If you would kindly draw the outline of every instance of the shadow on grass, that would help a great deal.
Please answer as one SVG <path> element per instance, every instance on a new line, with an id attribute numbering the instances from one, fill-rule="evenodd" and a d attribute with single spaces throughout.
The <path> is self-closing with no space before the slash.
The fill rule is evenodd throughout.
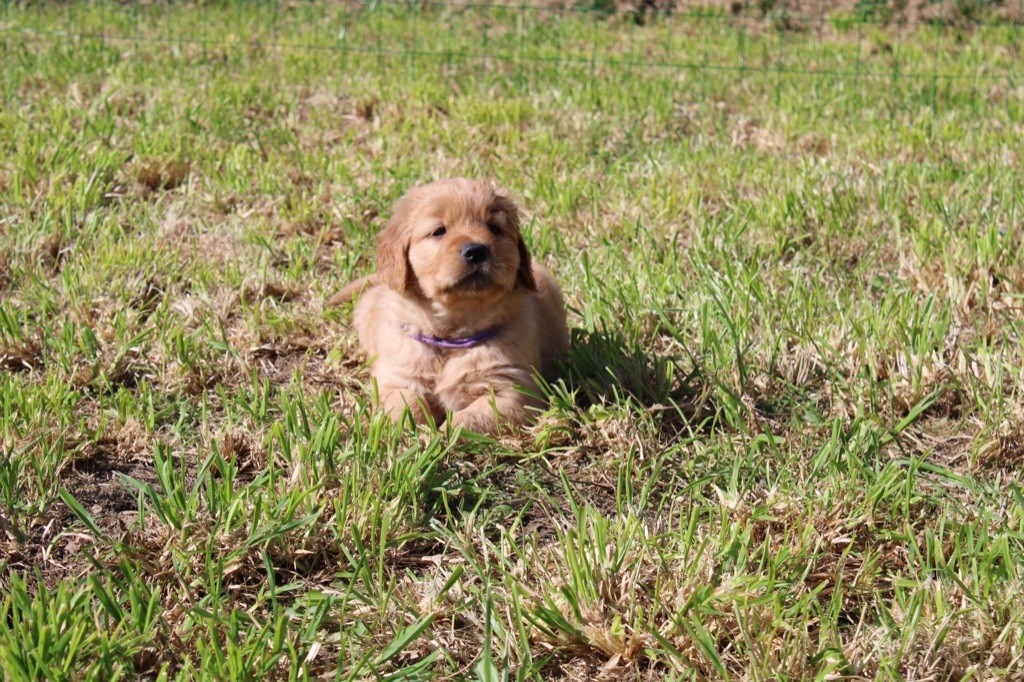
<path id="1" fill-rule="evenodd" d="M 702 379 L 702 374 L 694 361 L 692 369 L 687 370 L 680 366 L 680 359 L 652 353 L 626 340 L 620 333 L 603 331 L 589 333 L 581 329 L 573 329 L 571 345 L 561 364 L 559 376 L 576 395 L 577 407 L 586 409 L 593 405 L 630 402 L 653 413 L 660 413 L 663 426 L 674 429 L 687 426 L 689 430 L 708 430 L 717 411 L 710 388 Z"/>

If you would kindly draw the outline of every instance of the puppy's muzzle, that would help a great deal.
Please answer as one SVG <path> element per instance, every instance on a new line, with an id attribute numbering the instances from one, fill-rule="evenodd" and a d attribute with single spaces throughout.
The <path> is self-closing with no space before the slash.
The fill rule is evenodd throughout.
<path id="1" fill-rule="evenodd" d="M 462 247 L 461 254 L 464 260 L 471 265 L 478 265 L 487 261 L 490 255 L 490 250 L 486 245 L 477 243 L 470 243 Z"/>

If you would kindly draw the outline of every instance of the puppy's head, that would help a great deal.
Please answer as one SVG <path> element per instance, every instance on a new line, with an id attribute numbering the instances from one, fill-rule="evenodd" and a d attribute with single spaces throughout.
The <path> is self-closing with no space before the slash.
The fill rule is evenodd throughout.
<path id="1" fill-rule="evenodd" d="M 483 301 L 505 295 L 518 287 L 530 291 L 536 290 L 528 251 L 520 234 L 518 212 L 514 202 L 486 182 L 458 178 L 414 187 L 396 205 L 393 216 L 381 234 L 377 254 L 378 274 L 388 286 L 401 293 L 419 294 L 430 300 L 445 303 L 475 299 Z"/>

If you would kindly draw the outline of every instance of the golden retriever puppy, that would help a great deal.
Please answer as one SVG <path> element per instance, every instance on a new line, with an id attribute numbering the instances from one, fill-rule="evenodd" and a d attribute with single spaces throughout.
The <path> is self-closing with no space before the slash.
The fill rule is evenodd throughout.
<path id="1" fill-rule="evenodd" d="M 413 188 L 395 205 L 394 214 L 379 237 L 376 274 L 353 282 L 327 303 L 336 304 L 365 289 L 355 309 L 354 320 L 362 349 L 371 357 L 381 405 L 395 418 L 408 406 L 418 422 L 428 415 L 439 425 L 450 411 L 452 423 L 476 432 L 490 433 L 527 423 L 538 400 L 519 389 L 536 394 L 533 371 L 550 374 L 556 356 L 567 348 L 569 339 L 562 294 L 547 270 L 534 264 L 521 236 L 517 205 L 487 182 L 458 179 L 443 180 Z"/>

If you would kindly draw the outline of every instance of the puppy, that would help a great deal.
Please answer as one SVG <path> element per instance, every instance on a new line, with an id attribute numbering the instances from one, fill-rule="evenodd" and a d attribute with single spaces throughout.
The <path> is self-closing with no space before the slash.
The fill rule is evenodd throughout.
<path id="1" fill-rule="evenodd" d="M 396 203 L 393 215 L 379 237 L 376 274 L 351 283 L 327 303 L 334 306 L 363 290 L 353 315 L 361 347 L 371 358 L 381 406 L 397 419 L 407 406 L 419 423 L 429 417 L 439 425 L 448 413 L 453 424 L 479 433 L 492 433 L 530 421 L 529 407 L 538 405 L 537 392 L 533 371 L 550 375 L 556 357 L 566 349 L 569 341 L 563 298 L 557 285 L 545 269 L 533 264 L 521 235 L 516 203 L 485 182 L 458 178 L 415 187 Z"/>

